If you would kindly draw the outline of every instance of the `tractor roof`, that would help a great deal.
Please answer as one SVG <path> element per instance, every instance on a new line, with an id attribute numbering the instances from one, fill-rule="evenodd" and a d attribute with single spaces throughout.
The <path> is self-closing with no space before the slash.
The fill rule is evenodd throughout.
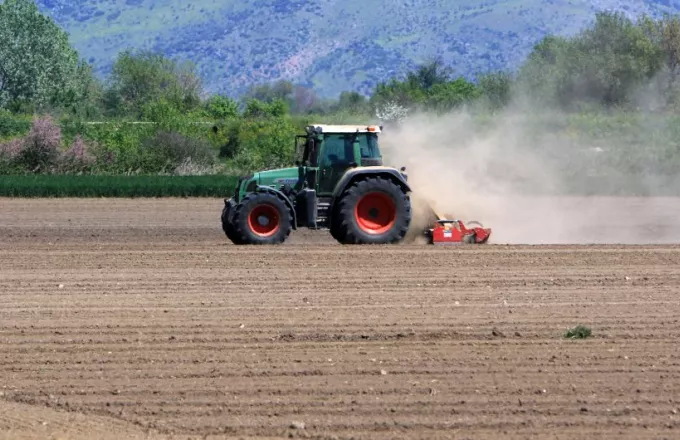
<path id="1" fill-rule="evenodd" d="M 308 127 L 309 131 L 316 131 L 322 133 L 354 133 L 358 132 L 363 133 L 369 132 L 376 133 L 380 133 L 382 130 L 382 126 L 374 125 L 339 125 L 317 124 L 313 124 Z"/>

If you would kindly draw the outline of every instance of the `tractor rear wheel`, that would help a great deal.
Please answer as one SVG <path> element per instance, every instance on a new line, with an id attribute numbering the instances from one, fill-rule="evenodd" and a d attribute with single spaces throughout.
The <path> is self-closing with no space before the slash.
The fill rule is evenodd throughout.
<path id="1" fill-rule="evenodd" d="M 347 189 L 339 201 L 339 207 L 332 223 L 334 230 L 332 234 L 338 241 L 344 244 L 387 244 L 401 242 L 407 233 L 412 217 L 409 196 L 405 194 L 400 186 L 388 179 L 377 177 L 373 177 L 356 183 Z"/>
<path id="2" fill-rule="evenodd" d="M 240 244 L 262 245 L 283 243 L 290 234 L 292 227 L 292 216 L 286 204 L 276 195 L 269 193 L 252 193 L 245 196 L 236 209 L 233 222 L 234 232 Z"/>

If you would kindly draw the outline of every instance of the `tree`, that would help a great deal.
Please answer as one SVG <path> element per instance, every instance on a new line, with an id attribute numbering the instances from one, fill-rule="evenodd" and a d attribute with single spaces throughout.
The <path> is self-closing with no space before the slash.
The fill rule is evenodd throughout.
<path id="1" fill-rule="evenodd" d="M 251 99 L 246 102 L 246 107 L 243 114 L 246 118 L 280 118 L 284 116 L 289 112 L 289 108 L 286 102 L 280 99 L 269 102 L 263 102 L 256 99 Z"/>
<path id="2" fill-rule="evenodd" d="M 336 105 L 336 109 L 342 111 L 347 111 L 352 113 L 356 113 L 365 112 L 367 109 L 367 102 L 365 96 L 362 95 L 356 92 L 343 91 L 339 96 L 338 101 Z"/>
<path id="3" fill-rule="evenodd" d="M 455 80 L 443 83 L 438 83 L 432 86 L 428 91 L 428 96 L 426 104 L 427 108 L 441 112 L 447 112 L 468 102 L 475 100 L 480 94 L 480 90 L 472 83 L 463 78 L 459 78 Z"/>
<path id="4" fill-rule="evenodd" d="M 408 116 L 409 109 L 395 102 L 386 102 L 376 107 L 376 117 L 382 121 L 387 122 L 391 122 L 399 124 Z"/>
<path id="5" fill-rule="evenodd" d="M 680 84 L 677 83 L 680 76 L 680 17 L 667 15 L 659 20 L 654 20 L 646 16 L 641 19 L 641 26 L 648 37 L 659 50 L 662 64 L 659 74 L 655 81 L 659 91 L 663 98 L 663 106 L 676 105 L 680 94 Z"/>
<path id="6" fill-rule="evenodd" d="M 403 107 L 411 107 L 424 102 L 426 98 L 426 94 L 424 90 L 416 85 L 405 81 L 400 81 L 396 79 L 392 79 L 388 82 L 384 83 L 378 83 L 370 99 L 371 103 L 376 107 L 380 107 L 389 103 L 390 105 L 394 104 Z"/>
<path id="7" fill-rule="evenodd" d="M 202 84 L 193 64 L 188 62 L 179 64 L 174 60 L 165 57 L 164 55 L 149 51 L 141 51 L 137 53 L 127 50 L 119 54 L 113 66 L 110 82 L 110 87 L 107 91 L 107 106 L 113 114 L 129 114 L 140 115 L 143 108 L 152 102 L 162 99 L 181 112 L 193 109 L 200 104 L 200 96 L 202 92 Z"/>
<path id="8" fill-rule="evenodd" d="M 285 80 L 279 80 L 273 83 L 251 85 L 246 91 L 243 97 L 244 102 L 253 99 L 267 103 L 268 103 L 278 100 L 282 100 L 287 102 L 291 101 L 294 89 L 294 86 L 292 82 Z"/>
<path id="9" fill-rule="evenodd" d="M 242 98 L 242 103 L 245 105 L 254 100 L 262 103 L 269 104 L 276 102 L 284 102 L 289 110 L 293 114 L 308 114 L 314 111 L 321 111 L 324 104 L 313 89 L 298 84 L 294 84 L 287 80 L 279 80 L 272 83 L 258 84 L 252 85 L 247 89 Z"/>
<path id="10" fill-rule="evenodd" d="M 521 93 L 543 104 L 554 106 L 566 106 L 570 100 L 570 96 L 564 96 L 564 89 L 568 83 L 571 70 L 569 55 L 573 52 L 571 40 L 555 36 L 547 36 L 535 45 L 526 62 L 521 66 L 517 85 Z M 572 63 L 579 63 L 575 59 Z"/>
<path id="11" fill-rule="evenodd" d="M 585 55 L 584 63 L 577 71 L 573 88 L 577 95 L 597 97 L 604 105 L 615 105 L 629 102 L 629 94 L 633 87 L 650 78 L 660 69 L 661 61 L 659 49 L 640 27 L 620 13 L 598 13 L 593 27 L 585 30 L 575 42 L 576 50 Z"/>
<path id="12" fill-rule="evenodd" d="M 219 95 L 214 95 L 207 100 L 204 104 L 205 113 L 210 117 L 217 119 L 224 119 L 235 118 L 239 116 L 238 104 L 233 100 L 231 98 Z"/>
<path id="13" fill-rule="evenodd" d="M 536 46 L 521 70 L 520 77 L 525 93 L 546 103 L 567 108 L 590 102 L 611 106 L 629 104 L 633 90 L 650 79 L 658 72 L 661 65 L 660 51 L 640 22 L 634 23 L 623 15 L 618 13 L 601 12 L 597 14 L 594 24 L 571 39 L 548 36 Z"/>
<path id="14" fill-rule="evenodd" d="M 443 61 L 439 58 L 435 58 L 418 67 L 416 71 L 408 73 L 406 81 L 412 88 L 418 88 L 422 90 L 428 90 L 437 85 L 447 83 L 451 78 L 453 72 L 451 68 L 444 65 Z"/>
<path id="15" fill-rule="evenodd" d="M 439 58 L 435 58 L 417 67 L 416 70 L 408 72 L 403 80 L 394 78 L 389 81 L 377 84 L 374 92 L 370 100 L 375 107 L 390 106 L 397 105 L 401 107 L 413 107 L 425 104 L 428 99 L 430 91 L 434 88 L 449 83 L 452 75 L 452 71 L 449 67 L 445 66 Z"/>
<path id="16" fill-rule="evenodd" d="M 312 109 L 316 109 L 320 101 L 313 89 L 297 85 L 294 87 L 290 103 L 290 110 L 292 114 L 306 114 L 310 113 Z"/>
<path id="17" fill-rule="evenodd" d="M 478 86 L 481 94 L 489 106 L 493 109 L 498 109 L 506 106 L 509 104 L 511 97 L 512 79 L 511 75 L 505 72 L 497 72 L 481 75 L 478 79 Z"/>
<path id="18" fill-rule="evenodd" d="M 408 73 L 403 81 L 393 79 L 386 83 L 378 83 L 370 103 L 376 108 L 382 119 L 389 119 L 386 115 L 392 114 L 396 110 L 400 115 L 401 109 L 416 109 L 433 110 L 439 112 L 446 112 L 478 98 L 481 92 L 476 85 L 461 77 L 452 79 L 452 70 L 444 65 L 438 58 L 418 67 L 415 71 Z"/>
<path id="19" fill-rule="evenodd" d="M 62 107 L 73 105 L 87 96 L 91 73 L 87 65 L 79 60 L 78 54 L 69 44 L 68 35 L 49 18 L 40 13 L 34 1 L 28 0 L 6 0 L 0 7 L 0 76 L 0 107 L 17 109 L 23 106 L 27 106 L 38 109 L 50 106 Z"/>

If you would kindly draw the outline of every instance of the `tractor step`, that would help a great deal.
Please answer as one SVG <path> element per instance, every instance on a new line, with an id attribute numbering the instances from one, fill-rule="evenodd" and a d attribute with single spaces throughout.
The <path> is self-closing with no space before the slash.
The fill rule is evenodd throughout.
<path id="1" fill-rule="evenodd" d="M 331 206 L 330 198 L 319 198 L 317 204 L 317 216 L 316 223 L 317 229 L 324 229 L 328 227 L 330 223 L 330 204 Z"/>

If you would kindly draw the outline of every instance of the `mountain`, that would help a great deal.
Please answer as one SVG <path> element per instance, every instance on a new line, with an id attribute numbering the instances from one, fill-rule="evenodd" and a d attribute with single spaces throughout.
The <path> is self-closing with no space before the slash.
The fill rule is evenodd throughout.
<path id="1" fill-rule="evenodd" d="M 513 70 L 523 61 L 535 43 L 547 34 L 571 35 L 591 21 L 598 10 L 619 10 L 632 17 L 645 13 L 655 15 L 680 12 L 680 0 L 307 0 L 90 0 L 38 0 L 39 8 L 69 32 L 71 41 L 83 57 L 92 63 L 99 74 L 106 74 L 117 54 L 125 48 L 144 48 L 160 51 L 170 56 L 193 61 L 198 67 L 208 91 L 237 96 L 250 84 L 268 82 L 281 78 L 312 87 L 321 95 L 333 96 L 344 90 L 356 90 L 366 94 L 378 82 L 404 73 L 433 56 L 439 56 L 459 74 L 473 80 L 476 74 L 502 69 Z"/>

